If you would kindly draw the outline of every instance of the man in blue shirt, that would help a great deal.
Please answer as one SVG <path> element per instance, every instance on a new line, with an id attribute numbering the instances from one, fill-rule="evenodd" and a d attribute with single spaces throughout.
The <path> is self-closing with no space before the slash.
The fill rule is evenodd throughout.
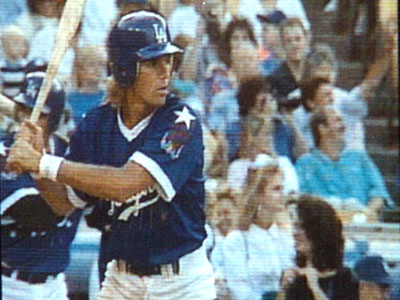
<path id="1" fill-rule="evenodd" d="M 165 19 L 159 15 L 151 12 L 140 11 L 125 15 L 116 23 L 110 32 L 107 46 L 112 77 L 108 92 L 108 103 L 90 111 L 82 121 L 71 139 L 69 151 L 65 158 L 43 154 L 23 138 L 11 151 L 9 164 L 41 175 L 54 181 L 59 191 L 58 198 L 52 201 L 55 207 L 71 208 L 75 206 L 82 207 L 104 201 L 110 202 L 110 208 L 102 217 L 111 219 L 102 247 L 108 263 L 100 295 L 102 299 L 215 299 L 215 291 L 211 265 L 208 261 L 203 243 L 205 236 L 203 153 L 204 149 L 200 122 L 192 109 L 182 103 L 173 95 L 168 92 L 174 65 L 174 57 L 183 51 L 171 43 Z M 38 128 L 26 122 L 27 135 L 36 140 L 41 138 L 35 132 Z M 60 186 L 56 181 L 68 186 Z"/>
<path id="2" fill-rule="evenodd" d="M 343 120 L 342 116 L 339 111 L 331 107 L 327 107 L 317 112 L 315 112 L 311 119 L 311 128 L 316 147 L 311 153 L 304 155 L 298 159 L 296 165 L 300 186 L 300 191 L 309 194 L 313 194 L 327 198 L 336 207 L 344 210 L 349 209 L 365 211 L 375 217 L 385 204 L 394 205 L 386 189 L 384 181 L 378 169 L 370 158 L 366 153 L 347 150 L 343 151 L 344 145 L 344 134 L 346 129 Z"/>
<path id="3" fill-rule="evenodd" d="M 2 285 L 2 299 L 37 299 L 58 300 L 67 299 L 67 288 L 63 272 L 69 264 L 70 252 L 70 246 L 75 235 L 81 214 L 81 210 L 75 210 L 68 214 L 56 214 L 44 200 L 44 195 L 39 192 L 41 186 L 44 193 L 48 185 L 47 180 L 34 177 L 26 171 L 19 175 L 8 171 L 5 167 L 9 149 L 14 142 L 14 133 L 0 142 L 0 160 L 1 172 L 0 189 L 1 211 L 1 227 Z M 65 98 L 64 90 L 58 81 L 54 80 L 50 93 L 39 120 L 39 126 L 43 129 L 45 150 L 56 155 L 63 155 L 67 146 L 64 141 L 58 138 L 54 133 L 58 126 L 64 106 Z M 35 101 L 45 73 L 38 72 L 28 74 L 21 93 L 13 99 L 15 103 L 14 108 L 18 121 L 28 118 Z M 51 191 L 47 190 L 47 194 L 52 197 Z"/>

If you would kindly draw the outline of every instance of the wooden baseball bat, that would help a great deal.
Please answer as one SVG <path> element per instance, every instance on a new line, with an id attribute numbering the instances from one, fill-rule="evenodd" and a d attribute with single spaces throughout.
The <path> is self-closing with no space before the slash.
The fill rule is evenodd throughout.
<path id="1" fill-rule="evenodd" d="M 29 120 L 33 123 L 37 123 L 39 117 L 52 86 L 52 82 L 56 75 L 61 61 L 75 34 L 79 25 L 84 9 L 86 0 L 67 0 L 64 7 L 62 15 L 60 19 L 57 33 L 51 56 L 43 83 L 39 92 L 38 97 Z"/>

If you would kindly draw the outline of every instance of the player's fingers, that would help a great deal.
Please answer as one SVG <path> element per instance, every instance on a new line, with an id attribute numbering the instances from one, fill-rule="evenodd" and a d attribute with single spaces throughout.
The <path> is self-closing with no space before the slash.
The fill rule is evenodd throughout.
<path id="1" fill-rule="evenodd" d="M 16 135 L 16 139 L 17 141 L 22 140 L 29 142 L 32 140 L 32 135 L 29 129 L 23 124 L 22 123 L 19 127 L 19 129 Z"/>
<path id="2" fill-rule="evenodd" d="M 31 130 L 31 132 L 36 134 L 37 133 L 42 131 L 42 128 L 39 126 L 35 124 L 28 120 L 26 121 L 24 121 L 23 124 L 25 126 L 30 130 Z"/>
<path id="3" fill-rule="evenodd" d="M 7 162 L 6 167 L 6 169 L 7 171 L 15 173 L 20 174 L 24 172 L 23 168 L 18 164 L 14 162 Z"/>

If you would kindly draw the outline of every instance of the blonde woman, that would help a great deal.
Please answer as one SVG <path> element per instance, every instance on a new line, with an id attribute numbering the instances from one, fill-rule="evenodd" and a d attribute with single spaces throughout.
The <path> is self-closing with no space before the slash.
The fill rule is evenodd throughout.
<path id="1" fill-rule="evenodd" d="M 244 197 L 247 201 L 239 223 L 240 230 L 232 231 L 227 237 L 224 243 L 223 253 L 224 257 L 224 273 L 232 299 L 236 300 L 253 299 L 274 299 L 279 289 L 279 283 L 282 271 L 295 265 L 294 260 L 295 255 L 294 244 L 290 231 L 285 228 L 285 224 L 281 221 L 285 211 L 283 188 L 283 174 L 276 162 L 268 166 L 252 170 L 247 181 L 247 187 Z"/>

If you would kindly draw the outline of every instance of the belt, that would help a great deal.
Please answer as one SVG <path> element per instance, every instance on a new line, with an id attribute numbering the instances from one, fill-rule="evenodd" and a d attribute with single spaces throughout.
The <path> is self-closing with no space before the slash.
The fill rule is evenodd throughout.
<path id="1" fill-rule="evenodd" d="M 19 280 L 32 284 L 36 284 L 45 283 L 50 276 L 55 277 L 60 273 L 35 273 L 20 271 L 2 266 L 1 268 L 2 270 L 2 275 L 6 276 L 7 277 L 14 277 L 14 275 L 17 280 Z"/>
<path id="2" fill-rule="evenodd" d="M 163 275 L 167 273 L 178 274 L 179 274 L 179 260 L 176 261 L 169 264 L 162 265 L 148 266 L 135 266 L 126 262 L 123 260 L 117 260 L 117 265 L 118 269 L 126 272 L 129 273 L 140 276 Z"/>

